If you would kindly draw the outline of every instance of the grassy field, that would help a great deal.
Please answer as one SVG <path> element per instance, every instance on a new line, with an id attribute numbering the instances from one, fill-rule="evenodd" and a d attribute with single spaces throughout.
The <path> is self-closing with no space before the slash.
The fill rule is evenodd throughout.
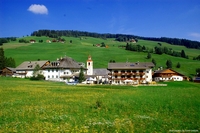
<path id="1" fill-rule="evenodd" d="M 64 43 L 45 43 L 50 38 L 46 37 L 24 37 L 28 40 L 32 39 L 39 40 L 43 39 L 44 41 L 43 43 L 27 44 L 21 44 L 17 42 L 18 41 L 2 45 L 5 51 L 5 56 L 14 58 L 17 66 L 24 61 L 36 60 L 40 59 L 41 60 L 48 60 L 53 61 L 62 56 L 69 56 L 79 62 L 86 62 L 87 58 L 90 53 L 94 62 L 94 68 L 107 68 L 108 63 L 110 60 L 114 60 L 117 62 L 126 62 L 127 60 L 130 62 L 138 62 L 136 61 L 145 62 L 151 62 L 151 59 L 146 59 L 148 53 L 139 52 L 141 53 L 128 51 L 118 47 L 120 45 L 126 45 L 126 42 L 118 42 L 113 39 L 109 39 L 105 40 L 99 38 L 87 37 L 82 37 L 82 39 L 73 37 L 64 37 L 67 41 Z M 161 67 L 166 68 L 166 62 L 169 58 L 173 64 L 173 69 L 179 72 L 188 76 L 196 74 L 195 70 L 200 67 L 200 62 L 191 59 L 194 57 L 198 57 L 200 50 L 194 49 L 188 49 L 182 46 L 178 46 L 172 45 L 166 43 L 162 43 L 162 45 L 180 52 L 183 49 L 190 59 L 179 58 L 163 54 L 163 55 L 152 54 L 152 58 L 156 59 L 157 67 Z M 139 40 L 138 44 L 151 48 L 158 46 L 158 42 L 153 41 Z M 99 44 L 103 42 L 110 47 L 108 48 L 94 47 L 93 44 Z M 181 68 L 176 68 L 178 61 L 181 65 Z M 72 40 L 72 43 L 69 41 Z"/>
<path id="2" fill-rule="evenodd" d="M 199 99 L 200 89 L 199 85 L 191 82 L 171 82 L 165 83 L 169 86 L 146 87 L 142 86 L 137 87 L 129 86 L 106 86 L 102 85 L 96 86 L 68 86 L 63 83 L 40 81 L 31 81 L 27 79 L 8 78 L 0 77 L 0 132 L 75 132 L 106 132 L 111 133 L 116 132 L 165 132 L 181 130 L 186 131 L 200 131 L 200 97 Z"/>

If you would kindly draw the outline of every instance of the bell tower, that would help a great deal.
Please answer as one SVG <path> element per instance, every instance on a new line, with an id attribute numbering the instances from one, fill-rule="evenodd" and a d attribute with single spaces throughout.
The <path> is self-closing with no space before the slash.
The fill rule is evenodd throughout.
<path id="1" fill-rule="evenodd" d="M 87 65 L 87 75 L 93 75 L 93 62 L 91 58 L 91 55 L 88 56 Z"/>

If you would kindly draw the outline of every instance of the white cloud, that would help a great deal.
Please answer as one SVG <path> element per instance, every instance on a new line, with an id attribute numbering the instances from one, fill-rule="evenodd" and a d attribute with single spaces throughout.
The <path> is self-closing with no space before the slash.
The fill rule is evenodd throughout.
<path id="1" fill-rule="evenodd" d="M 36 14 L 48 14 L 48 8 L 47 10 L 46 6 L 37 4 L 32 4 L 28 9 L 28 11 L 32 12 Z"/>

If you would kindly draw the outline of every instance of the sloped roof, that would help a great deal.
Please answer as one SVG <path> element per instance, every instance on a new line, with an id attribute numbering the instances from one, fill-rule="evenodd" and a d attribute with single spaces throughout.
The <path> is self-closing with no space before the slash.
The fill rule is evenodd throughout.
<path id="1" fill-rule="evenodd" d="M 174 70 L 170 69 L 166 69 L 162 70 L 158 70 L 153 73 L 156 74 L 168 74 L 166 73 L 171 74 L 177 74 L 183 76 L 185 76 L 183 74 L 179 73 Z"/>
<path id="2" fill-rule="evenodd" d="M 41 67 L 43 67 L 48 61 L 49 60 L 46 60 L 42 61 L 26 61 L 21 64 L 17 67 L 16 66 L 16 70 L 33 70 L 37 64 Z"/>
<path id="3" fill-rule="evenodd" d="M 97 68 L 99 69 L 93 69 L 93 74 L 97 76 L 107 76 L 110 71 L 106 70 L 108 69 L 101 68 Z"/>
<path id="4" fill-rule="evenodd" d="M 154 67 L 154 64 L 151 62 L 137 62 L 135 63 L 127 62 L 125 63 L 108 63 L 108 70 L 117 69 L 127 69 L 125 70 L 132 69 L 130 70 L 135 69 L 145 69 Z"/>
<path id="5" fill-rule="evenodd" d="M 16 68 L 6 67 L 8 69 L 13 72 L 16 72 Z"/>
<path id="6" fill-rule="evenodd" d="M 77 62 L 71 58 L 70 57 L 66 57 L 60 60 L 60 62 L 59 67 L 66 68 L 81 68 L 81 67 L 78 62 Z"/>
<path id="7" fill-rule="evenodd" d="M 81 64 L 80 63 L 75 61 L 75 60 L 70 57 L 65 57 L 61 59 L 60 60 L 51 62 L 49 65 L 44 67 L 45 68 L 63 68 L 76 69 L 80 69 L 81 68 Z"/>

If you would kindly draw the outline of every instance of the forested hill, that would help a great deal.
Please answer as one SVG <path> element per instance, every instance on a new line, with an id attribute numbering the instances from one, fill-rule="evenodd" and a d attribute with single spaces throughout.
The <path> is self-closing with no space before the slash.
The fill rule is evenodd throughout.
<path id="1" fill-rule="evenodd" d="M 62 36 L 70 36 L 74 37 L 85 36 L 93 37 L 106 39 L 107 38 L 116 38 L 116 40 L 121 41 L 129 41 L 131 39 L 135 39 L 137 42 L 137 39 L 149 40 L 154 41 L 166 42 L 173 45 L 179 45 L 184 46 L 188 48 L 191 48 L 200 49 L 200 42 L 196 41 L 193 41 L 185 39 L 171 38 L 163 37 L 159 38 L 151 37 L 143 37 L 134 35 L 120 34 L 113 34 L 105 33 L 103 34 L 91 32 L 82 31 L 68 30 L 37 30 L 39 31 L 35 31 L 30 35 L 33 36 L 48 36 L 52 38 L 58 38 Z"/>
<path id="2" fill-rule="evenodd" d="M 86 36 L 91 37 L 106 39 L 107 38 L 114 38 L 117 40 L 115 41 L 125 42 L 129 41 L 133 39 L 136 41 L 137 41 L 137 39 L 147 40 L 165 42 L 174 45 L 178 45 L 187 47 L 188 48 L 200 49 L 200 42 L 196 41 L 189 40 L 185 39 L 174 38 L 162 37 L 158 38 L 152 37 L 145 37 L 133 35 L 123 34 L 114 34 L 106 33 L 102 34 L 93 32 L 82 31 L 70 30 L 40 30 L 36 31 L 35 30 L 32 34 L 31 32 L 31 36 L 39 36 L 37 37 L 43 36 L 47 36 L 53 38 L 60 38 L 61 36 L 72 37 Z M 6 43 L 10 41 L 10 40 L 17 39 L 13 37 L 9 37 L 11 38 L 0 38 L 0 45 L 3 45 L 3 43 Z"/>

